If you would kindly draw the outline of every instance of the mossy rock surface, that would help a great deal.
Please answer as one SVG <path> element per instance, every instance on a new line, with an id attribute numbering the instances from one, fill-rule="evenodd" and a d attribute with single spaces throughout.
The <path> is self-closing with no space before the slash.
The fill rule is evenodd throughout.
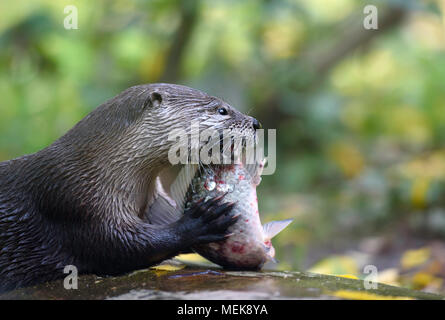
<path id="1" fill-rule="evenodd" d="M 363 280 L 301 272 L 261 271 L 262 272 L 228 271 L 212 266 L 191 264 L 186 265 L 171 262 L 156 269 L 148 269 L 135 272 L 124 276 L 103 278 L 92 275 L 79 276 L 78 290 L 70 290 L 64 289 L 63 280 L 56 281 L 13 291 L 0 295 L 0 299 L 132 299 L 203 299 L 207 300 L 218 299 L 224 300 L 255 299 L 402 299 L 444 299 L 445 297 L 438 295 L 391 286 L 379 284 L 377 289 L 366 290 Z"/>

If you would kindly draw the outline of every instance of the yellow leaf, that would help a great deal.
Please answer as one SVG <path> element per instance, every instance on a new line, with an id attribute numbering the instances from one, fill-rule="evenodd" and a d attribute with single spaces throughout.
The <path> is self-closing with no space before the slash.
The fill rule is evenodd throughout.
<path id="1" fill-rule="evenodd" d="M 413 278 L 412 277 L 412 282 L 415 289 L 422 289 L 426 287 L 431 286 L 436 288 L 440 288 L 442 285 L 443 279 L 438 278 L 430 274 L 423 272 L 418 272 L 420 273 L 415 274 Z"/>
<path id="2" fill-rule="evenodd" d="M 186 265 L 179 265 L 161 264 L 163 265 L 154 266 L 149 269 L 153 269 L 157 271 L 175 271 L 180 270 L 186 267 L 184 266 Z"/>
<path id="3" fill-rule="evenodd" d="M 396 296 L 391 296 L 379 295 L 372 293 L 359 291 L 339 290 L 332 293 L 330 295 L 335 296 L 341 298 L 355 300 L 414 300 L 414 299 L 410 297 Z"/>
<path id="4" fill-rule="evenodd" d="M 204 263 L 209 261 L 198 254 L 192 253 L 190 254 L 181 254 L 175 257 L 175 259 L 185 263 L 187 262 Z"/>
<path id="5" fill-rule="evenodd" d="M 352 258 L 348 256 L 332 256 L 322 260 L 316 264 L 308 270 L 310 272 L 323 274 L 338 275 L 358 275 L 358 266 L 356 261 Z"/>
<path id="6" fill-rule="evenodd" d="M 430 249 L 428 248 L 421 248 L 419 249 L 413 250 L 409 250 L 404 253 L 401 259 L 401 264 L 403 269 L 408 269 L 421 265 L 427 261 L 430 257 Z"/>
<path id="7" fill-rule="evenodd" d="M 344 142 L 340 142 L 332 145 L 329 149 L 329 156 L 332 161 L 342 170 L 343 174 L 349 178 L 353 178 L 360 174 L 363 170 L 365 166 L 365 160 L 361 153 L 355 146 L 348 144 Z"/>
<path id="8" fill-rule="evenodd" d="M 440 150 L 432 153 L 426 156 L 423 156 L 402 164 L 398 166 L 398 170 L 401 175 L 408 178 L 415 179 L 419 177 L 423 177 L 431 179 L 445 179 L 445 150 Z"/>
<path id="9" fill-rule="evenodd" d="M 427 193 L 429 189 L 431 179 L 426 177 L 419 177 L 414 180 L 411 191 L 411 199 L 413 206 L 417 207 L 418 208 L 423 208 L 426 206 L 427 200 Z"/>
<path id="10" fill-rule="evenodd" d="M 400 286 L 399 279 L 399 273 L 398 269 L 394 268 L 389 268 L 391 269 L 386 269 L 378 273 L 378 278 L 377 282 L 390 285 L 399 286 Z"/>
<path id="11" fill-rule="evenodd" d="M 338 275 L 336 276 L 350 279 L 358 279 L 358 277 L 354 275 L 346 274 L 342 274 L 344 275 Z"/>

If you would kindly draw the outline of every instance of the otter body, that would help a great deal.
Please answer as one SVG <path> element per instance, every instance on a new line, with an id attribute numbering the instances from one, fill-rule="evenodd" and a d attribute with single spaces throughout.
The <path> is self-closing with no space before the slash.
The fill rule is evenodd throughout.
<path id="1" fill-rule="evenodd" d="M 237 111 L 222 101 L 203 92 L 182 86 L 165 84 L 152 84 L 132 87 L 98 107 L 63 136 L 48 147 L 34 154 L 0 163 L 0 290 L 8 290 L 64 277 L 64 266 L 75 265 L 80 273 L 93 273 L 101 275 L 115 275 L 150 266 L 184 251 L 197 244 L 221 240 L 227 237 L 227 228 L 237 220 L 230 212 L 234 204 L 222 205 L 217 198 L 201 203 L 188 211 L 179 221 L 163 225 L 150 224 L 150 207 L 156 187 L 155 180 L 161 171 L 170 165 L 168 161 L 168 150 L 174 142 L 168 141 L 167 136 L 172 129 L 188 127 L 191 120 L 198 120 L 203 129 L 210 126 L 219 129 L 241 128 L 252 134 L 258 121 Z"/>

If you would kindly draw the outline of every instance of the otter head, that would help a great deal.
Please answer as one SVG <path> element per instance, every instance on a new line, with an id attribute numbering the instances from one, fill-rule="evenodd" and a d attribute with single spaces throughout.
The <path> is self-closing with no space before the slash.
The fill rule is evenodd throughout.
<path id="1" fill-rule="evenodd" d="M 251 138 L 255 136 L 255 131 L 260 128 L 260 124 L 255 118 L 245 115 L 220 99 L 209 95 L 203 92 L 184 86 L 168 84 L 153 84 L 139 87 L 145 99 L 144 106 L 145 110 L 141 122 L 138 127 L 139 137 L 147 137 L 146 145 L 147 159 L 153 159 L 153 155 L 164 165 L 168 159 L 168 152 L 178 142 L 170 138 L 179 132 L 185 133 L 187 148 L 193 145 L 192 136 L 196 135 L 199 149 L 210 141 L 204 140 L 198 134 L 214 132 L 219 134 L 228 133 L 237 138 Z"/>
<path id="2" fill-rule="evenodd" d="M 146 194 L 153 184 L 156 176 L 164 169 L 171 167 L 168 154 L 176 142 L 169 139 L 169 135 L 173 130 L 182 129 L 189 133 L 193 122 L 198 123 L 200 132 L 210 128 L 220 130 L 226 129 L 236 131 L 237 135 L 253 136 L 260 125 L 257 120 L 241 113 L 220 99 L 210 96 L 203 92 L 183 86 L 168 84 L 150 84 L 131 87 L 97 108 L 83 119 L 64 136 L 47 150 L 58 154 L 63 150 L 64 156 L 59 155 L 54 159 L 63 159 L 67 163 L 64 167 L 70 168 L 72 177 L 80 176 L 94 178 L 94 181 L 84 180 L 89 188 L 108 188 L 108 194 L 121 190 L 135 194 Z M 78 165 L 77 172 L 71 167 L 73 164 Z"/>

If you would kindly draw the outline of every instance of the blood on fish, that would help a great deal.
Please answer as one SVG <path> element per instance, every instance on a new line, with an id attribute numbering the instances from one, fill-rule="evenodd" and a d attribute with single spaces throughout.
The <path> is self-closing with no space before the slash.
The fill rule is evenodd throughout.
<path id="1" fill-rule="evenodd" d="M 237 244 L 235 243 L 231 246 L 231 250 L 232 252 L 242 254 L 244 251 L 245 246 L 241 244 Z"/>

